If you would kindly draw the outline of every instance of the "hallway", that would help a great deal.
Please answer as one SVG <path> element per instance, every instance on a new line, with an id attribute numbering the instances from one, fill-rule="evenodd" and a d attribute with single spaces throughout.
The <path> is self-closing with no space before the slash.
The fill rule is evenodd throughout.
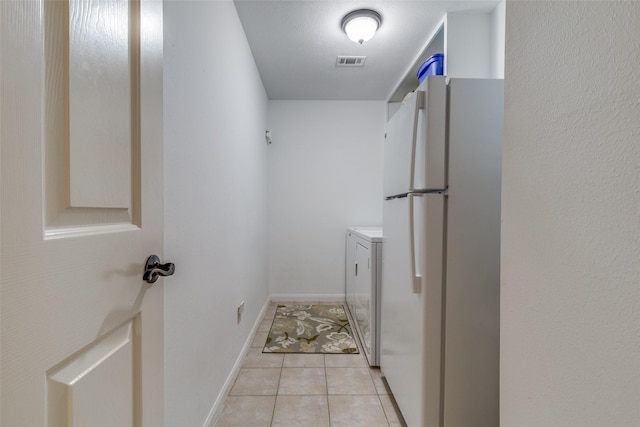
<path id="1" fill-rule="evenodd" d="M 249 351 L 246 356 L 237 378 L 225 402 L 223 412 L 215 427 L 245 426 L 258 427 L 280 426 L 355 427 L 359 426 L 374 427 L 403 426 L 385 387 L 378 368 L 370 368 L 362 352 L 358 354 L 295 354 L 261 353 L 273 319 L 278 303 L 272 302 L 258 328 Z"/>

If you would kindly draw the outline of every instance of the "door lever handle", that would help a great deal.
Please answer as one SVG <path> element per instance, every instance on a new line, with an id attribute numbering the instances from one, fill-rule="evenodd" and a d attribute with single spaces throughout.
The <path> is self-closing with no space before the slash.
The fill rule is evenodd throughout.
<path id="1" fill-rule="evenodd" d="M 169 276 L 174 274 L 175 270 L 175 265 L 172 263 L 161 264 L 158 255 L 151 255 L 147 260 L 145 266 L 145 270 L 143 276 L 143 280 L 149 283 L 153 283 L 156 282 L 159 276 Z"/>

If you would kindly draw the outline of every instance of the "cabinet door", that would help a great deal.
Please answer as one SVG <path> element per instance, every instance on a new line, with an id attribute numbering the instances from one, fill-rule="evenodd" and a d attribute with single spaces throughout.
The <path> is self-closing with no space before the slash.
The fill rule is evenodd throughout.
<path id="1" fill-rule="evenodd" d="M 367 353 L 371 352 L 370 310 L 371 308 L 371 252 L 370 245 L 365 242 L 357 242 L 355 247 L 356 271 L 356 302 L 354 315 L 360 331 L 363 344 Z"/>

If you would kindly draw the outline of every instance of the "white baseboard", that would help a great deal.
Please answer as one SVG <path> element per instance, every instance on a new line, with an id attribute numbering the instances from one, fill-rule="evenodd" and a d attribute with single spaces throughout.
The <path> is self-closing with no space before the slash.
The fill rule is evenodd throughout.
<path id="1" fill-rule="evenodd" d="M 270 294 L 270 300 L 274 302 L 345 302 L 345 294 Z"/>
<path id="2" fill-rule="evenodd" d="M 244 359 L 251 346 L 253 340 L 257 330 L 270 304 L 271 300 L 268 298 L 264 304 L 240 353 L 220 392 L 203 425 L 203 427 L 213 427 L 221 416 L 224 408 L 224 403 L 227 396 L 231 389 L 240 370 Z"/>

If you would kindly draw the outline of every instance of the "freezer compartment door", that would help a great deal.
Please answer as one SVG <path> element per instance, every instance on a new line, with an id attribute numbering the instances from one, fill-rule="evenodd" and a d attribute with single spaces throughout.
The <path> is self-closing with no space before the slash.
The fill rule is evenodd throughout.
<path id="1" fill-rule="evenodd" d="M 429 189 L 446 189 L 446 147 L 445 140 L 446 118 L 446 89 L 445 78 L 441 76 L 429 76 L 419 89 L 407 98 L 402 106 L 388 122 L 385 144 L 384 183 L 384 196 L 391 196 L 416 190 Z"/>
<path id="2" fill-rule="evenodd" d="M 439 425 L 441 403 L 441 363 L 443 271 L 443 254 L 446 200 L 444 194 L 414 194 L 407 197 L 384 201 L 384 226 L 381 305 L 381 369 L 393 393 L 401 411 L 409 426 Z"/>

